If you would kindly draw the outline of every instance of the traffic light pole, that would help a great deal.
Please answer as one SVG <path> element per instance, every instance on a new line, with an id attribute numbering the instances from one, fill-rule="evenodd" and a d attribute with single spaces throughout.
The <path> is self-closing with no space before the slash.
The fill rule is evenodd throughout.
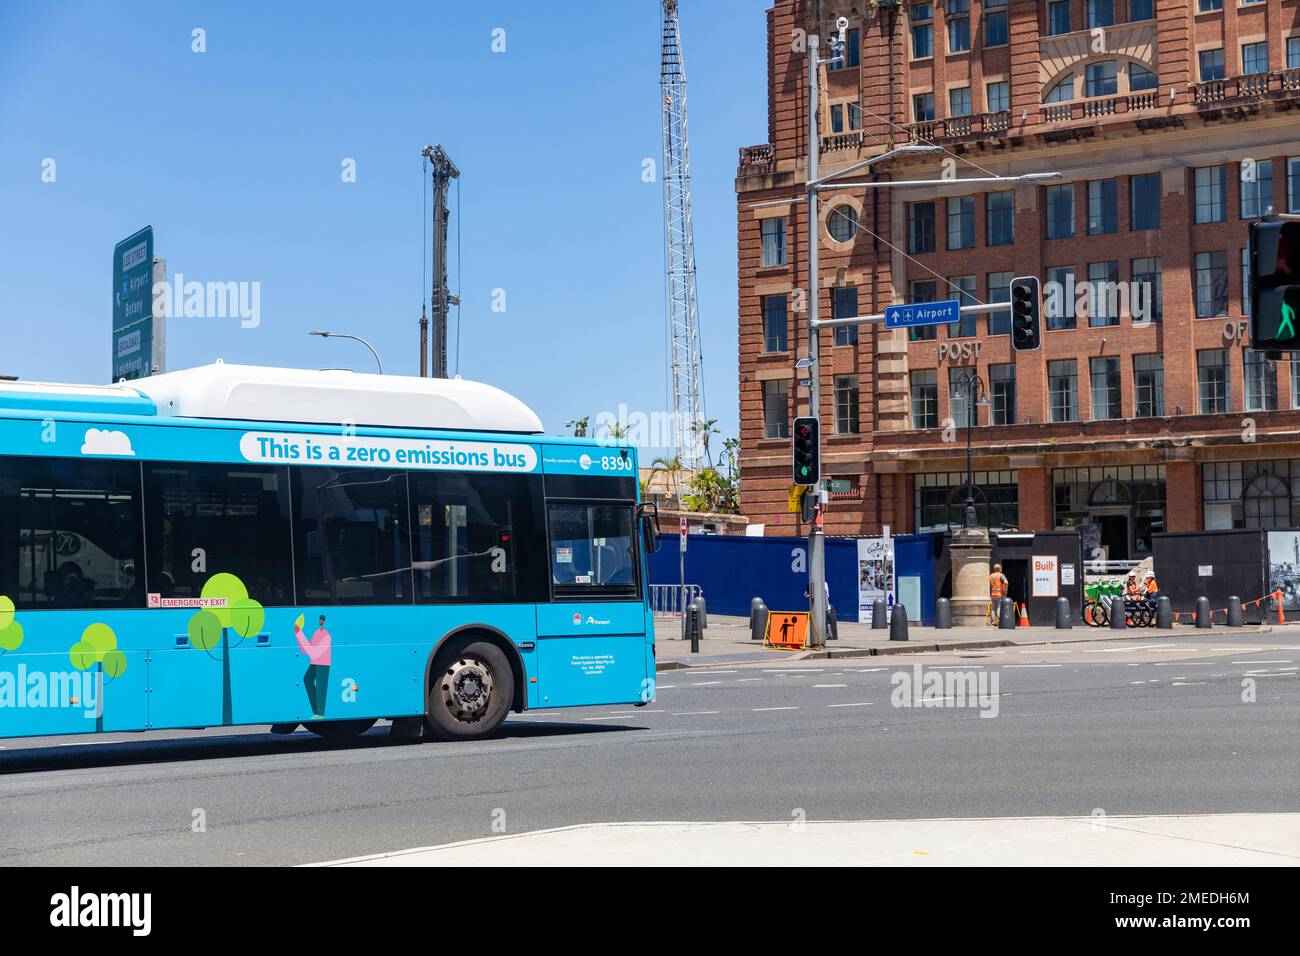
<path id="1" fill-rule="evenodd" d="M 808 35 L 808 150 L 806 188 L 808 250 L 808 287 L 806 298 L 808 304 L 809 416 L 819 419 L 820 392 L 819 337 L 819 224 L 817 191 L 820 147 L 818 122 L 819 106 L 819 38 L 815 35 Z M 818 648 L 825 646 L 828 605 L 825 570 L 825 539 L 822 524 L 825 496 L 819 474 L 817 483 L 810 490 L 816 495 L 814 516 L 809 528 L 808 551 L 808 570 L 811 619 L 808 631 L 810 647 Z M 820 446 L 816 453 L 820 460 Z M 817 439 L 820 445 L 820 428 Z"/>

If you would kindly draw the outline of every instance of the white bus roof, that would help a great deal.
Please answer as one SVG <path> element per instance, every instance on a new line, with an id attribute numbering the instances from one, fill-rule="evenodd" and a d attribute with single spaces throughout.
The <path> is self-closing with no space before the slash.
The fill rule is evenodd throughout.
<path id="1" fill-rule="evenodd" d="M 346 370 L 312 370 L 217 363 L 130 381 L 129 386 L 154 402 L 159 416 L 327 424 L 352 423 L 356 425 L 541 434 L 542 420 L 520 400 L 491 385 L 459 379 L 443 379 L 357 373 Z"/>

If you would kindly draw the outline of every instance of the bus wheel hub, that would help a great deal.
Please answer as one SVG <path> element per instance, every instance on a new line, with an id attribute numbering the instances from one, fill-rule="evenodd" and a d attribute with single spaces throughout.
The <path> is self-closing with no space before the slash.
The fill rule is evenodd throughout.
<path id="1" fill-rule="evenodd" d="M 493 687 L 491 673 L 482 662 L 470 659 L 456 661 L 448 670 L 443 683 L 444 696 L 449 709 L 459 720 L 477 720 L 486 711 Z"/>

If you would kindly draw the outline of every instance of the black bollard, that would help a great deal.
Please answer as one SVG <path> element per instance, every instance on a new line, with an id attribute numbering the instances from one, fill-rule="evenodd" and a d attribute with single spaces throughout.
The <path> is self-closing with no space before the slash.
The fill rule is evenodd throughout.
<path id="1" fill-rule="evenodd" d="M 692 602 L 698 604 L 700 611 L 701 630 L 707 629 L 708 625 L 707 610 L 707 606 L 702 591 L 695 596 Z"/>
<path id="2" fill-rule="evenodd" d="M 1056 620 L 1055 625 L 1056 629 L 1072 629 L 1072 616 L 1069 598 L 1061 595 L 1056 602 Z"/>
<path id="3" fill-rule="evenodd" d="M 827 640 L 838 640 L 838 630 L 836 614 L 833 606 L 828 606 Z"/>
<path id="4" fill-rule="evenodd" d="M 751 640 L 762 641 L 766 630 L 769 611 L 761 599 L 756 597 L 751 604 Z"/>
<path id="5" fill-rule="evenodd" d="M 906 608 L 901 604 L 895 604 L 889 623 L 890 641 L 908 641 L 908 624 Z"/>
<path id="6" fill-rule="evenodd" d="M 1209 629 L 1212 625 L 1212 618 L 1210 610 L 1208 598 L 1204 596 L 1197 597 L 1195 617 L 1197 629 Z"/>
<path id="7" fill-rule="evenodd" d="M 699 653 L 699 645 L 701 634 L 701 613 L 699 607 L 692 603 L 689 608 L 688 615 L 688 631 L 690 636 L 691 646 L 691 653 Z"/>
<path id="8" fill-rule="evenodd" d="M 1010 597 L 1005 597 L 1001 599 L 999 609 L 999 629 L 1016 629 L 1017 623 L 1015 616 L 1014 603 Z"/>
<path id="9" fill-rule="evenodd" d="M 1120 595 L 1112 595 L 1110 603 L 1110 627 L 1113 629 L 1127 629 L 1127 614 L 1126 603 L 1124 597 Z"/>
<path id="10" fill-rule="evenodd" d="M 950 602 L 949 599 L 940 597 L 936 603 L 936 629 L 951 629 L 953 625 Z"/>
<path id="11" fill-rule="evenodd" d="M 887 629 L 889 626 L 887 605 L 884 599 L 877 599 L 873 603 L 871 630 Z"/>
<path id="12" fill-rule="evenodd" d="M 1239 596 L 1233 595 L 1228 598 L 1227 618 L 1226 622 L 1228 627 L 1241 627 L 1243 623 L 1242 608 Z"/>
<path id="13" fill-rule="evenodd" d="M 1161 595 L 1157 600 L 1156 619 L 1156 625 L 1158 629 L 1172 629 L 1173 625 L 1173 615 L 1171 602 L 1168 596 Z"/>

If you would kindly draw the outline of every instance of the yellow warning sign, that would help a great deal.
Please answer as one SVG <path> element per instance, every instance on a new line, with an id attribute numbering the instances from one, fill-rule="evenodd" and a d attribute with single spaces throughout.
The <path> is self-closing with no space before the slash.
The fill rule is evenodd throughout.
<path id="1" fill-rule="evenodd" d="M 789 489 L 787 503 L 788 513 L 800 513 L 802 510 L 802 499 L 807 487 L 792 484 Z"/>
<path id="2" fill-rule="evenodd" d="M 769 611 L 763 646 L 780 649 L 799 650 L 806 648 L 809 614 L 805 612 L 787 612 Z"/>

